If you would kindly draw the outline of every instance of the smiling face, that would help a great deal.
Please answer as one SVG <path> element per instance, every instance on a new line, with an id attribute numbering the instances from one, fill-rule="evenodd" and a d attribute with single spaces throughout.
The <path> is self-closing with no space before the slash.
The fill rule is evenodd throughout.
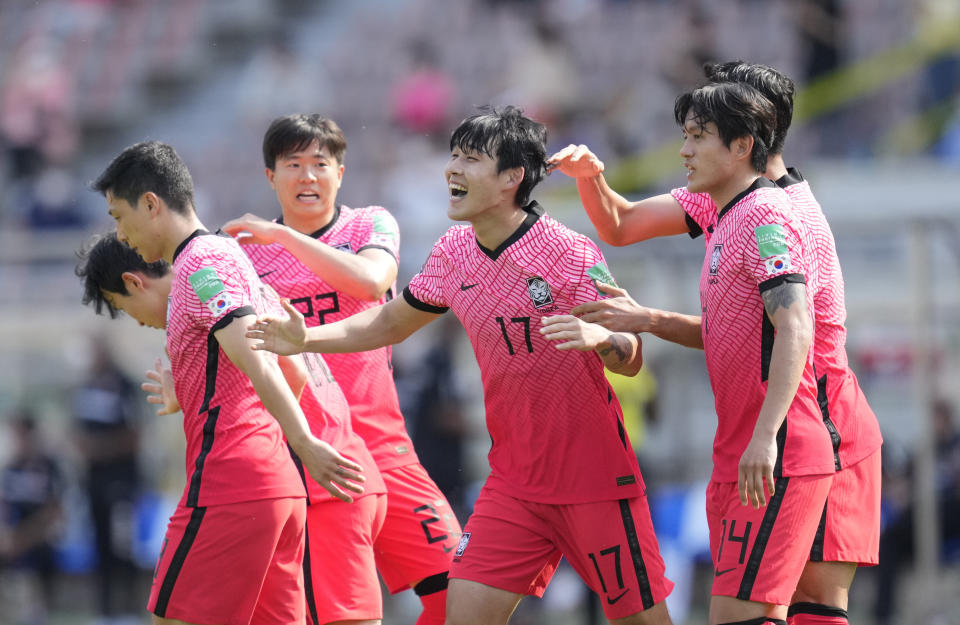
<path id="1" fill-rule="evenodd" d="M 319 141 L 314 141 L 305 149 L 276 158 L 274 169 L 267 168 L 265 172 L 270 185 L 275 191 L 287 222 L 287 215 L 315 218 L 319 215 L 332 214 L 335 207 L 336 197 L 341 185 L 344 168 L 330 153 L 328 147 L 320 145 Z"/>
<path id="2" fill-rule="evenodd" d="M 166 320 L 168 300 L 170 289 L 170 279 L 169 275 L 162 278 L 149 278 L 138 272 L 126 272 L 122 275 L 128 294 L 114 293 L 106 290 L 102 291 L 104 298 L 114 309 L 124 312 L 143 326 L 161 329 L 166 328 Z"/>
<path id="3" fill-rule="evenodd" d="M 682 130 L 684 140 L 680 153 L 684 160 L 684 166 L 687 170 L 687 189 L 693 193 L 713 193 L 725 186 L 735 170 L 737 161 L 731 149 L 723 143 L 715 123 L 710 121 L 701 126 L 695 120 L 692 110 L 688 115 Z"/>
<path id="4" fill-rule="evenodd" d="M 512 203 L 518 182 L 517 169 L 522 179 L 522 168 L 509 169 L 498 173 L 496 159 L 482 152 L 467 151 L 456 147 L 452 151 L 445 170 L 449 193 L 449 203 L 447 211 L 449 218 L 456 221 L 473 221 L 487 213 L 490 208 Z"/>

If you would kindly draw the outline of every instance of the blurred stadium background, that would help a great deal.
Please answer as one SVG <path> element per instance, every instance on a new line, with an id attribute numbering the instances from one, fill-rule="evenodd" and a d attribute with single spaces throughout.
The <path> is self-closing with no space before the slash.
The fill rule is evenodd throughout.
<path id="1" fill-rule="evenodd" d="M 798 82 L 797 112 L 785 156 L 810 179 L 834 230 L 847 284 L 848 353 L 885 434 L 885 521 L 914 514 L 915 558 L 896 563 L 890 587 L 874 569 L 859 572 L 850 605 L 851 623 L 960 623 L 960 539 L 940 540 L 941 510 L 960 494 L 960 417 L 951 416 L 960 399 L 960 215 L 955 187 L 960 178 L 960 3 L 954 0 L 167 0 L 0 0 L 0 427 L 12 426 L 25 407 L 34 413 L 41 441 L 62 470 L 51 595 L 44 598 L 11 549 L 18 535 L 5 527 L 0 534 L 0 623 L 145 623 L 144 605 L 158 537 L 184 482 L 179 417 L 156 417 L 139 396 L 127 414 L 139 439 L 137 497 L 111 513 L 116 553 L 133 563 L 134 589 L 119 589 L 108 614 L 97 599 L 94 544 L 77 398 L 102 350 L 137 384 L 163 348 L 161 333 L 140 328 L 128 318 L 112 323 L 81 306 L 74 252 L 88 236 L 110 227 L 102 199 L 85 186 L 127 144 L 151 138 L 173 143 L 194 173 L 201 219 L 211 228 L 245 212 L 276 216 L 276 200 L 262 176 L 260 140 L 270 118 L 293 112 L 319 112 L 339 121 L 349 142 L 341 201 L 348 205 L 383 204 L 398 217 L 403 239 L 399 287 L 412 276 L 447 223 L 443 171 L 450 128 L 480 104 L 517 104 L 550 127 L 550 150 L 585 142 L 607 163 L 610 185 L 630 198 L 668 190 L 683 183 L 672 111 L 674 95 L 700 82 L 704 61 L 740 58 L 775 66 Z M 636 410 L 635 437 L 671 576 L 680 583 L 671 607 L 677 623 L 704 622 L 709 583 L 700 497 L 710 466 L 713 406 L 701 354 L 648 338 L 644 345 L 648 373 L 624 392 Z M 462 332 L 436 324 L 396 348 L 397 373 L 411 428 L 442 464 L 455 462 L 451 484 L 465 512 L 487 465 L 479 376 Z M 702 245 L 679 237 L 620 249 L 602 246 L 616 277 L 641 304 L 695 313 Z M 523 601 L 515 623 L 590 623 L 596 614 L 578 579 L 563 569 L 543 601 Z M 554 174 L 534 194 L 560 220 L 593 237 L 571 181 Z M 444 382 L 457 401 L 446 428 L 427 423 L 438 348 L 456 364 Z M 388 623 L 412 622 L 414 597 L 385 598 Z M 0 436 L 3 459 L 16 458 L 18 438 Z M 884 618 L 875 608 L 878 593 L 897 599 Z"/>

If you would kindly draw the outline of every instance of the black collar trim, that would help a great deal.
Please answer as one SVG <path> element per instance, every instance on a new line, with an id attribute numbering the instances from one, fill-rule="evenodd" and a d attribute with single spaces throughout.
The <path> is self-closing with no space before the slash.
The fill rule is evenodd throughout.
<path id="1" fill-rule="evenodd" d="M 544 213 L 544 209 L 535 201 L 533 201 L 522 208 L 527 214 L 523 222 L 514 233 L 499 245 L 496 249 L 492 251 L 485 247 L 477 241 L 477 245 L 483 253 L 493 260 L 497 260 L 498 258 L 505 250 L 524 236 L 540 218 Z"/>
<path id="2" fill-rule="evenodd" d="M 777 186 L 783 188 L 804 182 L 805 179 L 798 169 L 794 168 L 788 168 L 787 173 L 783 176 L 775 181 Z"/>
<path id="3" fill-rule="evenodd" d="M 721 209 L 718 214 L 717 222 L 738 203 L 748 195 L 760 188 L 772 188 L 777 186 L 773 182 L 763 176 L 759 176 L 747 189 L 738 194 Z"/>
<path id="4" fill-rule="evenodd" d="M 174 253 L 173 258 L 173 262 L 175 262 L 178 256 L 184 249 L 190 241 L 199 236 L 208 235 L 212 234 L 210 232 L 204 229 L 197 229 L 190 234 L 186 239 L 179 244 Z"/>
<path id="5" fill-rule="evenodd" d="M 324 234 L 332 228 L 339 218 L 341 213 L 341 205 L 337 203 L 332 219 L 325 226 L 309 234 L 310 237 L 318 239 Z M 282 214 L 277 220 L 277 224 L 284 224 Z"/>

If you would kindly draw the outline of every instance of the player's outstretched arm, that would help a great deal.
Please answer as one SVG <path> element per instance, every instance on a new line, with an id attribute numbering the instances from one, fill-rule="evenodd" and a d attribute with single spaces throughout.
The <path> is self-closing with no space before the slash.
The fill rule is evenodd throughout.
<path id="1" fill-rule="evenodd" d="M 215 337 L 228 358 L 249 377 L 261 401 L 281 427 L 289 443 L 313 479 L 336 497 L 347 502 L 353 501 L 350 493 L 362 493 L 364 478 L 359 464 L 343 456 L 327 443 L 318 439 L 310 432 L 308 423 L 276 360 L 269 355 L 251 349 L 251 340 L 245 337 L 246 327 L 253 322 L 253 315 L 237 318 L 231 323 L 215 332 Z"/>
<path id="2" fill-rule="evenodd" d="M 600 325 L 586 322 L 572 315 L 557 315 L 542 318 L 540 332 L 547 340 L 556 341 L 556 349 L 563 350 L 595 351 L 601 358 L 606 368 L 623 375 L 634 376 L 642 366 L 642 353 L 640 339 L 636 334 L 625 332 L 613 332 Z"/>
<path id="3" fill-rule="evenodd" d="M 786 282 L 762 292 L 765 309 L 776 331 L 771 354 L 766 395 L 760 409 L 753 435 L 740 460 L 738 481 L 741 503 L 758 508 L 767 504 L 766 493 L 774 494 L 773 471 L 777 456 L 776 435 L 796 394 L 802 376 L 813 334 L 812 323 L 808 313 L 806 287 L 801 283 Z"/>
<path id="4" fill-rule="evenodd" d="M 604 163 L 584 145 L 570 145 L 551 156 L 547 161 L 549 170 L 557 170 L 576 179 L 578 192 L 582 203 L 601 240 L 611 245 L 622 246 L 656 237 L 680 234 L 689 232 L 683 208 L 669 193 L 634 202 L 629 201 L 609 187 L 603 175 Z"/>
<path id="5" fill-rule="evenodd" d="M 303 324 L 303 317 L 285 300 L 281 301 L 291 319 L 263 316 L 249 326 L 246 336 L 254 340 L 253 349 L 273 351 L 282 355 L 307 351 L 326 353 L 351 353 L 371 350 L 400 342 L 415 331 L 437 318 L 437 314 L 423 311 L 410 306 L 403 298 L 397 298 L 383 305 L 372 307 L 335 323 L 312 327 L 307 330 Z M 305 333 L 301 339 L 299 334 L 302 326 Z"/>
<path id="6" fill-rule="evenodd" d="M 593 302 L 584 303 L 572 309 L 571 313 L 590 323 L 595 323 L 615 332 L 650 333 L 662 339 L 695 349 L 703 349 L 701 330 L 701 317 L 649 308 L 638 304 L 624 289 L 608 284 L 598 283 L 597 287 L 600 291 L 613 297 Z"/>
<path id="7" fill-rule="evenodd" d="M 278 243 L 288 250 L 314 274 L 320 276 L 334 289 L 367 301 L 378 301 L 396 280 L 398 268 L 396 259 L 385 250 L 373 248 L 365 249 L 355 254 L 335 249 L 329 245 L 286 226 L 247 213 L 242 217 L 230 221 L 223 226 L 224 231 L 237 238 L 238 242 L 262 244 Z"/>
<path id="8" fill-rule="evenodd" d="M 175 394 L 175 388 L 171 370 L 165 367 L 162 358 L 158 357 L 155 362 L 155 369 L 144 372 L 149 381 L 141 383 L 141 389 L 147 393 L 147 402 L 158 406 L 156 414 L 161 416 L 180 412 L 180 406 Z"/>

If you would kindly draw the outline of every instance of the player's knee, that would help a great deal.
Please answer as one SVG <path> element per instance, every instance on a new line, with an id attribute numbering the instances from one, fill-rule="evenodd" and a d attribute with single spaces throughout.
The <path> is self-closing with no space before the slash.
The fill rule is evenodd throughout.
<path id="1" fill-rule="evenodd" d="M 788 610 L 788 616 L 791 625 L 843 625 L 849 622 L 846 610 L 833 606 L 809 602 L 800 602 L 791 604 Z"/>

